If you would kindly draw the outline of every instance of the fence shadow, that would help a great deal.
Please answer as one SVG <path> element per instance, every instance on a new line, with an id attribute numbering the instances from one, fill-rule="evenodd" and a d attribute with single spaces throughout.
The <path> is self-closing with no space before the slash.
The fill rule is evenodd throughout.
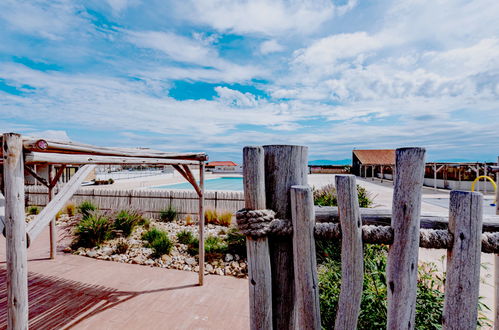
<path id="1" fill-rule="evenodd" d="M 93 285 L 51 276 L 46 276 L 30 272 L 28 276 L 29 320 L 29 327 L 35 329 L 51 329 L 70 328 L 93 316 L 138 296 L 144 294 L 188 288 L 197 286 L 196 284 L 141 291 L 122 291 L 98 285 Z M 0 269 L 0 309 L 0 329 L 7 329 L 7 300 L 6 277 L 6 269 Z"/>

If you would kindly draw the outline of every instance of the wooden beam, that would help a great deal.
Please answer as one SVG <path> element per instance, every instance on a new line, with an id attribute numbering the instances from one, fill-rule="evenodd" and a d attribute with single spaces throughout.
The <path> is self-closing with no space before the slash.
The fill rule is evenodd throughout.
<path id="1" fill-rule="evenodd" d="M 25 157 L 26 163 L 29 164 L 45 163 L 58 164 L 72 164 L 76 165 L 85 164 L 110 165 L 114 164 L 131 165 L 167 165 L 180 164 L 195 165 L 199 163 L 196 161 L 157 158 L 127 157 L 93 155 L 71 154 L 32 152 L 28 152 Z"/>
<path id="2" fill-rule="evenodd" d="M 189 179 L 189 181 L 194 188 L 198 194 L 198 196 L 200 196 L 202 195 L 201 190 L 197 183 L 195 178 L 190 169 L 188 165 L 182 165 L 183 168 L 185 172 Z"/>
<path id="3" fill-rule="evenodd" d="M 51 187 L 50 186 L 46 179 L 41 177 L 33 170 L 26 165 L 25 164 L 24 169 L 28 174 L 32 176 L 41 183 L 47 187 Z"/>
<path id="4" fill-rule="evenodd" d="M 63 174 L 66 167 L 64 164 L 60 166 L 57 172 L 53 178 L 54 179 L 50 180 L 50 185 L 49 189 L 50 188 L 56 187 L 55 186 L 62 175 Z"/>
<path id="5" fill-rule="evenodd" d="M 45 228 L 56 215 L 57 213 L 72 196 L 80 186 L 83 181 L 91 172 L 95 167 L 95 165 L 85 165 L 79 169 L 69 182 L 66 183 L 50 203 L 37 215 L 33 221 L 28 224 L 27 232 L 31 243 Z"/>
<path id="6" fill-rule="evenodd" d="M 13 133 L 5 133 L 3 136 L 3 175 L 5 182 L 5 198 L 6 202 L 5 209 L 6 241 L 6 262 L 7 274 L 6 279 L 7 285 L 7 329 L 28 329 L 28 287 L 27 264 L 27 243 L 25 217 L 24 182 L 24 174 L 22 141 L 20 135 Z"/>
<path id="7" fill-rule="evenodd" d="M 71 142 L 59 142 L 43 140 L 26 140 L 24 143 L 24 148 L 29 151 L 39 151 L 70 154 L 84 154 L 109 156 L 132 157 L 178 159 L 204 161 L 208 159 L 205 153 L 184 153 L 166 152 L 148 149 L 118 148 L 113 148 L 103 147 Z"/>
<path id="8" fill-rule="evenodd" d="M 57 235 L 56 220 L 54 216 L 50 221 L 49 225 L 49 229 L 50 251 L 50 259 L 55 259 L 56 251 L 57 239 Z M 51 199 L 52 201 L 54 197 L 54 189 L 53 191 L 54 186 L 50 185 L 48 188 L 48 202 L 50 203 Z M 52 183 L 54 181 L 53 174 L 53 165 L 49 165 L 48 170 L 48 181 Z"/>
<path id="9" fill-rule="evenodd" d="M 361 208 L 360 212 L 363 225 L 367 225 L 390 226 L 392 217 L 391 210 L 385 209 Z M 420 217 L 420 228 L 427 229 L 448 229 L 448 214 L 442 213 L 422 213 Z M 337 207 L 327 207 L 315 206 L 316 223 L 329 222 L 339 223 L 339 213 Z M 499 216 L 491 215 L 483 216 L 483 232 L 499 232 Z"/>
<path id="10" fill-rule="evenodd" d="M 199 197 L 200 195 L 201 197 L 201 191 L 195 180 L 194 178 L 193 180 L 193 176 L 189 168 L 188 171 L 190 172 L 187 172 L 178 165 L 171 165 L 192 185 Z"/>
<path id="11" fill-rule="evenodd" d="M 198 254 L 199 264 L 198 283 L 201 287 L 204 283 L 204 264 L 205 260 L 204 229 L 204 203 L 205 199 L 204 194 L 204 180 L 205 166 L 204 162 L 200 161 L 199 164 L 200 187 L 199 202 L 199 216 L 198 227 L 199 235 L 198 239 L 199 243 L 198 247 L 199 255 Z"/>
<path id="12" fill-rule="evenodd" d="M 0 192 L 0 231 L 4 236 L 4 237 L 6 236 L 5 229 L 5 199 L 4 195 Z M 0 173 L 0 176 L 3 176 L 3 173 Z"/>

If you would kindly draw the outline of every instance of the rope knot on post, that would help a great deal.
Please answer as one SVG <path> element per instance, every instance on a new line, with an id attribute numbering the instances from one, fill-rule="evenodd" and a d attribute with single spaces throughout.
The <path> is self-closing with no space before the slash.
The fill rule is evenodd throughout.
<path id="1" fill-rule="evenodd" d="M 258 238 L 266 236 L 270 234 L 279 235 L 290 235 L 293 230 L 291 221 L 284 219 L 275 219 L 275 212 L 271 210 L 256 210 L 242 209 L 236 212 L 236 219 L 240 232 L 247 236 L 254 238 Z"/>

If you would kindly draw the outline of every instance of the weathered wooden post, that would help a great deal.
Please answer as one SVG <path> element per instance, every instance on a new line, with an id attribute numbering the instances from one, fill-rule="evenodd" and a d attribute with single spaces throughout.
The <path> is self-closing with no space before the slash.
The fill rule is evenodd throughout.
<path id="1" fill-rule="evenodd" d="M 51 221 L 49 225 L 50 239 L 50 259 L 55 259 L 57 242 L 57 235 L 56 220 L 54 216 Z M 48 190 L 48 204 L 53 199 L 54 195 L 54 186 L 52 186 L 53 176 L 53 166 L 49 164 L 48 169 L 48 181 L 49 185 Z"/>
<path id="2" fill-rule="evenodd" d="M 198 212 L 199 220 L 198 224 L 199 238 L 198 252 L 199 254 L 199 264 L 198 283 L 201 287 L 204 283 L 204 263 L 205 259 L 204 228 L 204 204 L 205 200 L 204 179 L 205 165 L 204 161 L 199 161 L 199 191 L 200 189 L 199 198 L 199 208 Z"/>
<path id="3" fill-rule="evenodd" d="M 335 324 L 335 329 L 356 329 L 360 310 L 361 299 L 363 287 L 363 272 L 364 274 L 363 257 L 362 227 L 355 176 L 351 175 L 337 175 L 335 179 L 338 199 L 338 210 L 341 226 L 342 239 L 341 256 L 341 267 L 342 273 L 341 288 Z"/>
<path id="4" fill-rule="evenodd" d="M 265 156 L 265 176 L 266 206 L 276 212 L 276 217 L 282 219 L 291 219 L 290 188 L 294 185 L 307 185 L 307 160 L 308 148 L 304 146 L 281 145 L 264 146 Z M 272 288 L 273 296 L 272 309 L 273 325 L 274 329 L 294 329 L 295 307 L 294 277 L 292 236 L 276 236 L 269 239 L 272 274 Z"/>
<path id="5" fill-rule="evenodd" d="M 448 250 L 443 319 L 443 329 L 475 329 L 477 324 L 480 272 L 483 201 L 482 193 L 459 191 L 452 191 L 450 197 L 449 220 L 448 230 L 453 236 L 453 247 Z"/>
<path id="6" fill-rule="evenodd" d="M 250 311 L 250 329 L 272 329 L 272 288 L 271 284 L 272 280 L 268 239 L 266 236 L 255 238 L 248 236 L 246 242 L 248 257 L 248 272 Z M 243 150 L 243 172 L 245 205 L 245 209 L 258 210 L 266 209 L 265 194 L 264 152 L 263 147 L 245 147 Z"/>
<path id="7" fill-rule="evenodd" d="M 13 133 L 5 133 L 3 136 L 3 174 L 5 185 L 5 198 L 6 202 L 5 209 L 6 245 L 7 273 L 7 323 L 8 329 L 28 329 L 28 291 L 27 268 L 27 247 L 25 213 L 24 186 L 24 168 L 22 139 L 20 135 Z"/>
<path id="8" fill-rule="evenodd" d="M 313 195 L 309 186 L 291 186 L 291 197 L 293 230 L 293 247 L 294 267 L 296 302 L 296 329 L 321 329 L 321 325 L 317 268 L 314 232 L 315 218 Z"/>
<path id="9" fill-rule="evenodd" d="M 494 264 L 495 262 L 495 313 L 494 328 L 495 330 L 499 330 L 499 254 L 496 254 Z M 496 181 L 497 185 L 496 194 L 496 215 L 499 215 L 499 172 L 497 173 L 496 174 Z M 498 159 L 497 165 L 499 165 L 499 156 Z"/>
<path id="10" fill-rule="evenodd" d="M 421 191 L 424 177 L 425 157 L 425 148 L 402 148 L 396 150 L 396 158 L 394 178 L 394 187 L 391 224 L 394 234 L 394 243 L 389 247 L 387 270 L 388 294 L 388 308 L 387 329 L 413 329 L 415 325 L 415 315 L 417 286 L 419 237 L 421 198 Z"/>

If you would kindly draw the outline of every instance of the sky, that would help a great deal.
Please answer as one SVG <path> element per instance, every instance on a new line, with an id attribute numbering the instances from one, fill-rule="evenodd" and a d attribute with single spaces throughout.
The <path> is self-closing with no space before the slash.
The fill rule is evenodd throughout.
<path id="1" fill-rule="evenodd" d="M 427 148 L 427 160 L 497 161 L 499 149 L 499 0 L 408 0 L 388 1 L 337 0 L 293 1 L 269 0 L 190 0 L 178 1 L 156 0 L 79 0 L 23 1 L 1 0 L 0 5 L 0 132 L 12 131 L 32 136 L 75 141 L 103 146 L 147 147 L 168 151 L 206 151 L 212 160 L 240 160 L 245 145 L 288 144 L 308 145 L 310 159 L 343 159 L 351 157 L 352 149 L 373 149 L 418 146 Z"/>

